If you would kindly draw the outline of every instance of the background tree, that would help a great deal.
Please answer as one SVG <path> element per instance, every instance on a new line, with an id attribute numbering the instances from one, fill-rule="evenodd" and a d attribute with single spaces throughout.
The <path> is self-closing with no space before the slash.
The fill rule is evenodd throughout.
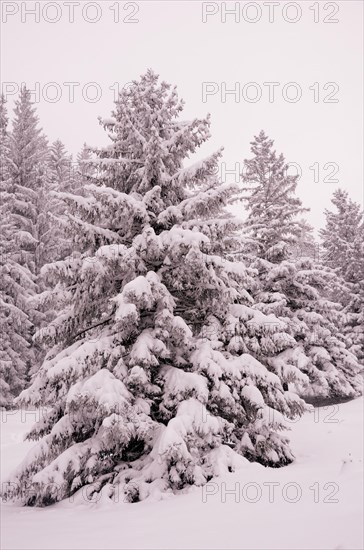
<path id="1" fill-rule="evenodd" d="M 333 193 L 332 203 L 336 208 L 336 212 L 326 211 L 326 226 L 320 232 L 323 251 L 322 262 L 336 271 L 347 283 L 341 290 L 340 294 L 345 306 L 346 322 L 345 331 L 349 339 L 352 351 L 363 361 L 364 358 L 364 229 L 363 214 L 359 205 L 350 199 L 346 191 L 339 189 Z"/>
<path id="2" fill-rule="evenodd" d="M 299 175 L 288 175 L 289 167 L 282 154 L 278 156 L 273 148 L 273 143 L 262 130 L 251 143 L 252 159 L 244 159 L 244 167 L 242 178 L 245 185 L 243 189 L 245 203 L 247 207 L 248 214 L 243 231 L 251 242 L 255 255 L 276 262 L 289 258 L 292 246 L 296 246 L 302 235 L 308 232 L 307 222 L 297 217 L 309 209 L 304 208 L 300 200 L 295 194 Z"/>
<path id="3" fill-rule="evenodd" d="M 72 251 L 70 239 L 65 236 L 62 221 L 66 213 L 66 205 L 57 195 L 58 192 L 74 192 L 75 184 L 72 157 L 66 152 L 64 144 L 59 140 L 57 140 L 50 146 L 47 161 L 47 176 L 44 188 L 45 197 L 43 210 L 44 220 L 44 227 L 42 239 L 42 243 L 44 248 L 44 253 L 41 264 L 42 266 L 53 261 L 61 260 L 68 256 Z"/>
<path id="4" fill-rule="evenodd" d="M 43 201 L 43 189 L 45 184 L 46 170 L 46 161 L 48 152 L 46 139 L 38 125 L 39 121 L 30 98 L 30 91 L 22 86 L 18 100 L 15 103 L 13 127 L 10 137 L 10 175 L 12 180 L 13 208 L 13 214 L 17 227 L 15 238 L 22 253 L 22 263 L 28 267 L 33 274 L 38 275 L 42 262 L 42 254 L 41 237 L 43 229 L 42 215 L 44 214 Z"/>
<path id="5" fill-rule="evenodd" d="M 42 267 L 52 262 L 62 260 L 72 253 L 72 246 L 71 239 L 67 238 L 64 228 L 66 211 L 66 204 L 57 196 L 57 192 L 73 192 L 74 183 L 72 157 L 68 155 L 63 144 L 60 140 L 56 140 L 48 149 L 45 159 L 44 177 L 37 191 L 37 203 L 38 207 L 37 230 L 38 237 L 37 254 L 38 267 L 37 280 L 38 291 L 33 300 L 33 304 L 38 313 L 37 332 L 41 330 L 53 320 L 58 313 L 54 309 L 54 302 L 52 298 L 52 284 L 48 284 L 41 274 Z M 38 337 L 33 344 L 36 355 L 35 366 L 31 373 L 35 372 L 44 359 L 45 351 L 41 345 L 40 339 Z"/>
<path id="6" fill-rule="evenodd" d="M 34 359 L 31 347 L 31 334 L 33 326 L 29 318 L 29 297 L 33 296 L 36 291 L 35 279 L 27 266 L 23 262 L 23 251 L 19 250 L 17 236 L 17 218 L 13 211 L 14 203 L 14 183 L 11 176 L 10 165 L 10 148 L 8 127 L 8 119 L 5 99 L 1 95 L 0 100 L 0 161 L 1 165 L 0 178 L 0 335 L 0 406 L 11 407 L 13 399 L 24 387 L 28 372 Z"/>
<path id="7" fill-rule="evenodd" d="M 56 190 L 69 192 L 72 191 L 72 185 L 73 167 L 72 156 L 68 154 L 63 143 L 58 139 L 50 145 L 48 161 L 48 178 L 51 183 L 51 188 Z"/>
<path id="8" fill-rule="evenodd" d="M 93 157 L 90 147 L 85 143 L 84 143 L 81 151 L 77 154 L 74 173 L 75 187 L 77 190 L 77 194 L 83 195 L 83 188 L 86 183 L 91 183 L 96 176 L 96 171 L 97 167 L 92 163 Z"/>
<path id="9" fill-rule="evenodd" d="M 254 306 L 265 313 L 273 313 L 288 322 L 289 332 L 299 346 L 283 352 L 280 359 L 272 359 L 271 364 L 277 366 L 288 362 L 297 366 L 310 378 L 310 384 L 304 391 L 304 395 L 340 398 L 358 396 L 362 387 L 362 379 L 359 374 L 360 368 L 356 356 L 348 351 L 349 343 L 342 332 L 345 322 L 342 303 L 331 301 L 328 297 L 328 288 L 334 295 L 334 290 L 344 286 L 344 282 L 328 267 L 324 267 L 312 258 L 296 257 L 291 253 L 295 248 L 300 249 L 300 243 L 309 230 L 306 223 L 297 217 L 304 211 L 300 200 L 295 195 L 297 176 L 288 175 L 289 166 L 282 155 L 277 156 L 273 148 L 273 142 L 261 131 L 252 143 L 253 158 L 245 161 L 243 181 L 246 186 L 244 199 L 248 213 L 244 234 L 247 244 L 246 257 L 250 258 L 251 266 L 257 270 L 258 275 L 254 298 L 259 303 Z"/>

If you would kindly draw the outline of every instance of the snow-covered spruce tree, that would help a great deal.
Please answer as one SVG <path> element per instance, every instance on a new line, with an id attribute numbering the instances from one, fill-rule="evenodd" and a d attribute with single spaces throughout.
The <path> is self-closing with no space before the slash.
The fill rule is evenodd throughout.
<path id="1" fill-rule="evenodd" d="M 64 144 L 60 140 L 56 140 L 49 148 L 49 152 L 47 162 L 47 175 L 44 188 L 46 195 L 44 203 L 45 227 L 42 238 L 44 250 L 44 254 L 42 258 L 42 265 L 54 261 L 63 259 L 71 253 L 71 240 L 64 235 L 62 223 L 57 223 L 57 219 L 64 217 L 66 210 L 66 205 L 61 199 L 57 197 L 57 192 L 74 192 L 75 183 L 74 179 L 72 157 L 66 152 Z"/>
<path id="2" fill-rule="evenodd" d="M 299 175 L 293 176 L 288 174 L 288 166 L 282 154 L 278 156 L 273 148 L 273 143 L 262 130 L 251 144 L 251 150 L 254 156 L 250 160 L 245 159 L 242 177 L 245 185 L 244 190 L 244 197 L 248 212 L 248 216 L 244 225 L 247 241 L 244 247 L 246 248 L 249 242 L 253 255 L 277 262 L 290 256 L 291 248 L 296 247 L 302 235 L 309 232 L 306 222 L 298 217 L 306 211 L 300 200 L 295 194 Z"/>
<path id="3" fill-rule="evenodd" d="M 17 219 L 13 212 L 14 200 L 14 187 L 9 168 L 9 137 L 7 128 L 8 120 L 4 97 L 0 96 L 0 161 L 1 165 L 0 178 L 0 336 L 0 407 L 11 407 L 14 398 L 24 387 L 26 376 L 33 359 L 33 355 L 30 348 L 32 324 L 29 319 L 28 310 L 28 298 L 34 294 L 36 288 L 33 276 L 26 266 L 22 264 L 22 258 L 17 239 Z"/>
<path id="4" fill-rule="evenodd" d="M 332 203 L 336 208 L 336 212 L 325 211 L 326 217 L 326 226 L 320 232 L 323 251 L 321 262 L 337 271 L 347 284 L 342 290 L 341 294 L 345 305 L 346 323 L 345 330 L 351 345 L 350 349 L 362 360 L 364 359 L 364 227 L 363 214 L 359 205 L 350 199 L 346 191 L 339 189 L 333 193 Z"/>
<path id="5" fill-rule="evenodd" d="M 85 197 L 62 194 L 70 206 L 69 229 L 82 253 L 42 269 L 59 283 L 54 291 L 64 308 L 49 331 L 49 339 L 55 344 L 30 388 L 21 393 L 19 404 L 47 405 L 50 409 L 27 437 L 40 440 L 12 476 L 7 496 L 22 497 L 27 505 L 45 505 L 67 497 L 86 485 L 92 486 L 89 492 L 102 490 L 111 496 L 122 491 L 130 502 L 160 491 L 176 490 L 190 484 L 202 485 L 211 477 L 245 464 L 247 458 L 277 467 L 293 460 L 287 440 L 278 433 L 284 424 L 284 416 L 295 417 L 306 405 L 293 393 L 283 390 L 280 379 L 249 354 L 235 351 L 248 331 L 260 338 L 284 330 L 284 323 L 251 308 L 247 288 L 250 276 L 244 264 L 225 260 L 224 249 L 233 243 L 238 224 L 223 211 L 235 191 L 233 186 L 219 184 L 215 174 L 220 151 L 187 167 L 183 164 L 209 136 L 209 118 L 184 122 L 178 118 L 183 106 L 176 93 L 150 70 L 120 94 L 111 119 L 100 121 L 112 140 L 110 146 L 94 151 L 99 180 L 87 186 Z"/>
<path id="6" fill-rule="evenodd" d="M 45 171 L 42 183 L 37 191 L 37 208 L 38 212 L 37 227 L 38 244 L 37 249 L 37 280 L 38 292 L 32 302 L 38 313 L 37 330 L 42 329 L 52 321 L 57 314 L 53 298 L 52 287 L 52 282 L 47 282 L 41 275 L 41 266 L 56 261 L 65 259 L 72 251 L 72 241 L 65 233 L 64 229 L 66 209 L 65 203 L 57 196 L 57 192 L 72 192 L 74 185 L 72 158 L 67 153 L 63 144 L 60 140 L 56 140 L 49 148 L 45 163 Z M 32 375 L 44 360 L 45 351 L 38 336 L 33 343 L 36 357 L 35 368 L 31 371 Z"/>
<path id="7" fill-rule="evenodd" d="M 88 183 L 94 171 L 92 166 L 86 166 L 85 162 L 91 160 L 91 154 L 85 145 L 77 156 L 77 160 L 74 164 L 72 156 L 67 153 L 64 145 L 60 140 L 56 140 L 49 148 L 49 153 L 47 157 L 47 174 L 43 188 L 44 199 L 42 216 L 44 224 L 44 228 L 42 232 L 41 243 L 43 251 L 40 266 L 59 260 L 65 259 L 74 249 L 74 243 L 67 233 L 66 228 L 68 224 L 66 217 L 67 205 L 58 193 L 69 193 L 82 195 L 84 185 Z"/>
<path id="8" fill-rule="evenodd" d="M 0 173 L 2 182 L 7 180 L 8 175 L 8 159 L 9 153 L 8 130 L 8 119 L 5 96 L 2 93 L 0 96 L 0 165 L 1 171 Z"/>
<path id="9" fill-rule="evenodd" d="M 53 183 L 52 187 L 62 191 L 71 191 L 72 189 L 71 183 L 72 175 L 72 157 L 67 152 L 63 143 L 58 139 L 51 144 L 49 152 L 48 167 L 48 177 Z"/>
<path id="10" fill-rule="evenodd" d="M 17 222 L 17 240 L 19 248 L 22 252 L 22 264 L 27 266 L 33 274 L 38 274 L 42 263 L 42 235 L 44 223 L 44 203 L 46 196 L 44 190 L 46 175 L 46 162 L 48 151 L 45 137 L 38 125 L 39 121 L 32 103 L 30 91 L 26 87 L 22 87 L 18 99 L 15 103 L 13 127 L 9 140 L 10 148 L 10 175 L 12 180 L 14 197 L 13 212 Z"/>
<path id="11" fill-rule="evenodd" d="M 92 160 L 92 156 L 89 145 L 88 147 L 86 143 L 84 143 L 82 149 L 77 155 L 77 161 L 75 178 L 79 185 L 77 186 L 82 188 L 84 183 L 88 182 L 91 178 L 95 176 L 96 167 L 94 167 L 90 161 Z"/>
<path id="12" fill-rule="evenodd" d="M 356 242 L 362 236 L 363 228 L 363 214 L 359 205 L 350 199 L 346 191 L 339 189 L 333 193 L 332 202 L 336 209 L 336 213 L 325 209 L 326 223 L 326 227 L 320 230 L 320 234 L 323 249 L 322 260 L 329 266 L 340 271 L 340 273 L 346 281 L 355 281 L 361 278 L 357 268 L 362 256 L 357 257 Z"/>
<path id="13" fill-rule="evenodd" d="M 51 237 L 51 229 L 49 217 L 49 207 L 51 199 L 47 185 L 47 170 L 48 150 L 47 141 L 39 125 L 39 121 L 34 105 L 31 100 L 31 93 L 26 87 L 22 87 L 18 98 L 15 103 L 13 126 L 9 138 L 9 170 L 11 182 L 11 216 L 14 223 L 13 235 L 17 247 L 19 264 L 30 272 L 34 286 L 32 295 L 29 295 L 27 302 L 27 312 L 30 320 L 33 325 L 33 332 L 43 326 L 46 319 L 45 313 L 39 307 L 36 295 L 43 290 L 39 276 L 41 268 L 49 256 L 49 250 L 55 248 L 55 243 Z M 37 346 L 32 345 L 33 360 L 28 374 L 33 374 L 39 368 L 44 356 L 43 351 Z"/>
<path id="14" fill-rule="evenodd" d="M 319 260 L 319 243 L 315 239 L 313 233 L 313 229 L 306 220 L 302 218 L 298 221 L 300 221 L 300 232 L 296 239 L 296 243 L 289 248 L 288 256 L 292 259 L 297 259 L 303 257 L 309 257 L 315 260 Z"/>
<path id="15" fill-rule="evenodd" d="M 250 265 L 258 271 L 258 284 L 253 296 L 257 302 L 254 307 L 265 313 L 272 313 L 287 322 L 290 334 L 298 344 L 282 352 L 280 356 L 268 360 L 271 366 L 278 373 L 289 364 L 293 364 L 309 377 L 310 383 L 301 394 L 307 396 L 319 396 L 333 398 L 354 397 L 362 392 L 362 377 L 358 374 L 361 369 L 356 357 L 348 351 L 348 341 L 341 332 L 345 321 L 342 304 L 330 301 L 327 297 L 329 287 L 333 290 L 344 284 L 334 271 L 309 257 L 299 257 L 293 252 L 307 230 L 307 225 L 297 218 L 303 211 L 301 201 L 295 195 L 297 176 L 288 176 L 288 167 L 282 155 L 277 156 L 273 148 L 273 142 L 262 132 L 252 142 L 253 157 L 245 162 L 243 177 L 246 192 L 245 199 L 248 215 L 245 227 L 246 247 L 246 256 L 251 258 Z M 261 351 L 258 347 L 256 358 L 260 358 Z"/>

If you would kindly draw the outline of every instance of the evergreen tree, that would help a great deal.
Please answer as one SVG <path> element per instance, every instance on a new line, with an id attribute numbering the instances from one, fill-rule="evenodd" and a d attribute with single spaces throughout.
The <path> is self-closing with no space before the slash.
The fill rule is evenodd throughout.
<path id="1" fill-rule="evenodd" d="M 287 321 L 289 332 L 299 346 L 282 352 L 281 357 L 271 359 L 270 364 L 275 370 L 292 363 L 310 377 L 310 383 L 304 391 L 303 395 L 342 398 L 361 394 L 362 380 L 357 358 L 347 350 L 349 343 L 341 332 L 345 322 L 342 303 L 330 301 L 327 297 L 329 288 L 332 292 L 344 284 L 334 271 L 317 263 L 314 259 L 306 257 L 296 257 L 292 252 L 308 231 L 307 224 L 296 218 L 303 212 L 301 201 L 294 195 L 297 183 L 297 176 L 290 176 L 283 155 L 277 156 L 273 148 L 273 142 L 262 131 L 252 143 L 253 158 L 245 161 L 246 169 L 243 175 L 243 181 L 247 185 L 245 198 L 248 214 L 245 230 L 247 249 L 246 255 L 251 258 L 251 266 L 258 271 L 258 283 L 253 296 L 258 302 L 255 307 L 266 313 L 272 313 Z"/>
<path id="2" fill-rule="evenodd" d="M 326 220 L 326 224 L 325 228 L 320 230 L 320 234 L 324 253 L 322 257 L 326 265 L 338 270 L 346 281 L 356 282 L 362 279 L 362 270 L 358 269 L 358 261 L 362 260 L 362 255 L 357 256 L 356 244 L 358 240 L 362 241 L 363 229 L 363 215 L 359 205 L 351 200 L 346 191 L 339 189 L 333 193 L 332 203 L 336 208 L 336 212 L 331 212 L 325 209 Z"/>
<path id="3" fill-rule="evenodd" d="M 48 162 L 48 178 L 50 182 L 50 188 L 59 191 L 72 192 L 72 157 L 67 152 L 63 143 L 58 139 L 50 146 Z"/>
<path id="4" fill-rule="evenodd" d="M 319 260 L 319 243 L 315 239 L 313 233 L 313 229 L 304 218 L 300 220 L 301 227 L 301 233 L 297 236 L 296 243 L 290 248 L 288 257 L 293 260 L 305 257 L 309 257 L 317 261 Z"/>
<path id="5" fill-rule="evenodd" d="M 0 96 L 0 164 L 1 170 L 0 174 L 2 183 L 6 181 L 9 175 L 8 173 L 9 153 L 9 148 L 8 123 L 8 118 L 6 106 L 6 102 L 5 98 L 2 93 Z"/>
<path id="6" fill-rule="evenodd" d="M 74 173 L 74 188 L 76 193 L 82 195 L 84 187 L 87 183 L 91 183 L 96 176 L 96 171 L 97 167 L 92 163 L 93 157 L 91 149 L 85 142 L 81 150 L 77 155 Z"/>
<path id="7" fill-rule="evenodd" d="M 322 260 L 324 264 L 334 269 L 345 281 L 347 285 L 341 289 L 341 295 L 345 305 L 346 323 L 345 331 L 349 339 L 352 351 L 362 360 L 364 359 L 364 227 L 363 214 L 359 205 L 350 199 L 346 191 L 339 189 L 333 193 L 332 203 L 336 208 L 336 212 L 325 211 L 326 217 L 326 227 L 320 231 L 323 250 Z"/>
<path id="8" fill-rule="evenodd" d="M 228 261 L 221 243 L 237 241 L 239 224 L 223 211 L 236 191 L 235 186 L 220 184 L 215 175 L 220 151 L 187 167 L 183 164 L 209 136 L 209 118 L 182 122 L 178 117 L 184 106 L 174 90 L 150 71 L 120 93 L 112 117 L 101 122 L 111 139 L 110 146 L 94 150 L 98 177 L 85 186 L 85 195 L 62 194 L 69 207 L 69 231 L 81 253 L 43 268 L 43 273 L 58 282 L 54 294 L 63 308 L 46 336 L 54 344 L 31 387 L 23 392 L 17 402 L 26 405 L 46 405 L 50 409 L 27 437 L 40 440 L 14 474 L 6 496 L 23 496 L 26 504 L 45 505 L 68 496 L 89 483 L 94 491 L 122 492 L 133 502 L 158 491 L 177 490 L 188 484 L 203 485 L 209 478 L 244 464 L 247 459 L 278 467 L 293 459 L 286 438 L 278 432 L 284 428 L 284 417 L 294 418 L 306 407 L 296 394 L 283 389 L 280 378 L 247 352 L 242 352 L 245 338 L 253 338 L 263 345 L 265 339 L 284 334 L 285 323 L 252 308 L 248 289 L 252 277 L 243 263 Z"/>
<path id="9" fill-rule="evenodd" d="M 48 210 L 50 198 L 47 186 L 47 165 L 49 152 L 45 135 L 39 125 L 39 120 L 32 102 L 30 92 L 26 87 L 22 87 L 19 96 L 15 104 L 13 126 L 9 139 L 10 175 L 12 184 L 11 215 L 14 222 L 14 237 L 19 253 L 19 264 L 30 272 L 32 281 L 34 286 L 27 299 L 27 312 L 32 325 L 32 334 L 46 323 L 46 314 L 39 306 L 38 294 L 44 289 L 39 276 L 41 267 L 49 259 L 49 250 L 54 247 L 51 235 Z M 43 350 L 37 345 L 31 345 L 32 359 L 28 372 L 29 377 L 38 370 L 44 355 Z"/>
<path id="10" fill-rule="evenodd" d="M 39 314 L 36 333 L 33 342 L 36 358 L 35 367 L 30 374 L 34 374 L 39 366 L 43 361 L 45 355 L 40 336 L 47 325 L 54 319 L 57 314 L 52 292 L 52 283 L 48 283 L 41 274 L 41 269 L 46 264 L 65 259 L 72 251 L 71 239 L 67 238 L 64 227 L 65 223 L 66 205 L 58 196 L 58 192 L 72 192 L 74 185 L 72 170 L 72 158 L 67 153 L 64 145 L 60 140 L 56 140 L 49 148 L 45 161 L 46 165 L 45 176 L 40 187 L 37 192 L 37 204 L 39 208 L 37 225 L 38 241 L 37 251 L 38 267 L 37 280 L 38 292 L 32 303 Z"/>
<path id="11" fill-rule="evenodd" d="M 91 178 L 93 176 L 95 171 L 91 163 L 92 159 L 92 155 L 91 148 L 84 142 L 82 149 L 77 155 L 77 163 L 78 171 L 81 176 L 86 179 L 87 177 Z"/>
<path id="12" fill-rule="evenodd" d="M 42 243 L 41 239 L 44 228 L 44 191 L 46 172 L 47 146 L 46 139 L 38 125 L 38 118 L 30 98 L 30 92 L 26 87 L 22 87 L 19 98 L 15 103 L 13 128 L 10 137 L 10 173 L 13 187 L 12 191 L 14 196 L 13 211 L 17 226 L 17 241 L 22 254 L 22 264 L 27 266 L 33 274 L 38 274 L 42 263 Z"/>
<path id="13" fill-rule="evenodd" d="M 307 233 L 308 229 L 304 220 L 296 217 L 306 211 L 299 198 L 295 194 L 299 175 L 293 176 L 288 174 L 288 167 L 282 154 L 278 156 L 273 148 L 273 143 L 262 130 L 251 144 L 251 150 L 254 156 L 244 161 L 243 181 L 246 186 L 242 189 L 245 193 L 244 199 L 248 207 L 248 215 L 245 225 L 245 232 L 253 250 L 259 257 L 278 262 L 289 257 L 292 251 L 292 247 L 296 246 L 302 234 Z"/>
<path id="14" fill-rule="evenodd" d="M 28 298 L 35 293 L 36 288 L 33 276 L 27 267 L 22 262 L 22 252 L 18 249 L 17 230 L 17 219 L 13 212 L 14 200 L 14 186 L 10 174 L 9 147 L 8 120 L 4 97 L 0 96 L 0 160 L 1 164 L 0 183 L 0 335 L 0 406 L 8 407 L 12 405 L 13 399 L 24 386 L 27 373 L 33 360 L 33 354 L 30 348 L 32 324 L 29 318 Z"/>
<path id="15" fill-rule="evenodd" d="M 61 260 L 68 256 L 71 252 L 71 241 L 64 234 L 64 219 L 66 212 L 66 204 L 58 197 L 57 193 L 61 192 L 74 192 L 75 183 L 73 176 L 73 170 L 72 157 L 66 153 L 64 144 L 58 139 L 50 146 L 47 161 L 47 176 L 44 188 L 45 195 L 43 212 L 44 220 L 44 229 L 42 233 L 42 242 L 44 250 L 44 254 L 42 258 L 41 266 L 54 261 Z"/>

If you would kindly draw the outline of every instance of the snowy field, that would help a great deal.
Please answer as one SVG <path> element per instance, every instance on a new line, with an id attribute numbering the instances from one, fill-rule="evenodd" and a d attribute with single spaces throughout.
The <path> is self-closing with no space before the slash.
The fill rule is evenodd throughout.
<path id="1" fill-rule="evenodd" d="M 102 498 L 97 502 L 88 502 L 79 495 L 72 502 L 66 501 L 44 509 L 24 508 L 10 504 L 3 504 L 1 511 L 2 526 L 1 549 L 89 549 L 173 549 L 289 549 L 315 549 L 350 550 L 363 548 L 363 397 L 349 403 L 316 409 L 293 424 L 290 436 L 296 457 L 295 464 L 279 469 L 268 469 L 256 464 L 209 483 L 205 488 L 195 488 L 187 493 L 176 496 L 170 495 L 162 501 L 146 501 L 135 504 L 116 503 Z M 34 420 L 34 413 L 1 412 L 1 473 L 2 479 L 18 464 L 32 443 L 22 443 L 22 437 Z"/>

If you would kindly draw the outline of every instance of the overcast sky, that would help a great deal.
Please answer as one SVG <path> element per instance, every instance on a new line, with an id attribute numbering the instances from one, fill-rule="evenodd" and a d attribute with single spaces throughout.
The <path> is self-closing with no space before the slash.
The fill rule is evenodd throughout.
<path id="1" fill-rule="evenodd" d="M 225 8 L 237 10 L 224 18 L 224 3 L 191 1 L 171 2 L 78 2 L 72 7 L 70 2 L 8 2 L 2 1 L 1 78 L 11 111 L 15 91 L 24 81 L 30 89 L 37 89 L 36 102 L 42 126 L 51 141 L 60 138 L 70 152 L 77 153 L 84 141 L 93 145 L 105 143 L 105 135 L 97 120 L 97 116 L 109 117 L 116 90 L 136 78 L 148 68 L 153 68 L 164 80 L 177 85 L 179 93 L 186 103 L 184 115 L 187 119 L 212 114 L 212 137 L 199 154 L 206 154 L 223 145 L 225 149 L 223 160 L 228 171 L 249 156 L 249 141 L 263 128 L 274 141 L 277 151 L 284 153 L 287 161 L 299 164 L 303 172 L 297 189 L 305 205 L 312 209 L 307 219 L 317 228 L 324 223 L 323 209 L 330 206 L 331 193 L 339 186 L 347 189 L 354 200 L 363 202 L 363 125 L 362 96 L 363 38 L 362 34 L 363 6 L 362 1 L 322 2 L 259 2 L 225 2 Z M 224 87 L 237 93 L 224 95 Z M 39 21 L 28 11 L 35 9 Z M 71 86 L 74 82 L 74 97 L 72 102 Z M 235 178 L 227 175 L 227 182 Z"/>

